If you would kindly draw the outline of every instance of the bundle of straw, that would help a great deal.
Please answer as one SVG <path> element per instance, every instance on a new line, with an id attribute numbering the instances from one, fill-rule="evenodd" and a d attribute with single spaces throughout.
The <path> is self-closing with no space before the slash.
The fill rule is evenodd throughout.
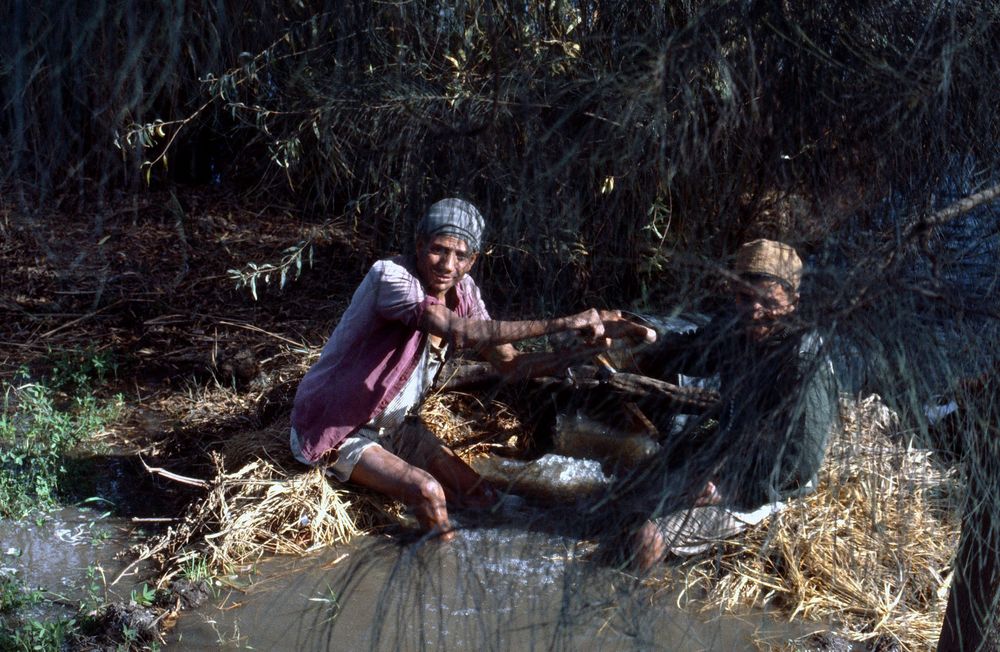
<path id="1" fill-rule="evenodd" d="M 292 459 L 287 446 L 287 423 L 280 424 L 230 440 L 219 451 L 211 454 L 215 473 L 204 496 L 190 504 L 180 524 L 136 551 L 140 559 L 156 558 L 169 567 L 176 567 L 192 556 L 192 550 L 203 550 L 212 569 L 229 569 L 249 563 L 268 553 L 301 555 L 326 546 L 347 542 L 360 534 L 369 534 L 398 521 L 399 507 L 376 495 L 356 489 L 349 490 L 325 475 L 322 468 L 308 469 Z"/>
<path id="2" fill-rule="evenodd" d="M 889 636 L 908 650 L 931 649 L 940 631 L 950 583 L 950 567 L 959 535 L 959 483 L 955 470 L 936 465 L 930 451 L 914 449 L 893 431 L 897 421 L 877 395 L 856 404 L 842 403 L 843 431 L 836 434 L 821 474 L 818 490 L 752 530 L 718 556 L 691 561 L 686 569 L 687 595 L 704 594 L 704 608 L 732 610 L 769 605 L 778 607 L 788 616 L 838 625 L 851 638 L 859 641 Z"/>

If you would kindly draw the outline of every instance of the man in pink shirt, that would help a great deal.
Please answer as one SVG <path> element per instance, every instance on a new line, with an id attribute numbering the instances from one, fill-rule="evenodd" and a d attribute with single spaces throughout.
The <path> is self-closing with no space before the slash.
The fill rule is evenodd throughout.
<path id="1" fill-rule="evenodd" d="M 564 331 L 580 332 L 593 342 L 603 341 L 606 331 L 599 312 L 593 309 L 570 316 L 544 320 L 492 321 L 469 272 L 477 259 L 485 223 L 477 209 L 465 200 L 450 198 L 434 203 L 417 227 L 415 255 L 376 261 L 360 285 L 318 360 L 302 379 L 296 394 L 292 415 L 291 448 L 297 459 L 309 465 L 326 465 L 327 473 L 344 482 L 352 482 L 402 501 L 413 510 L 422 528 L 449 540 L 454 536 L 448 519 L 447 502 L 470 507 L 486 507 L 497 501 L 495 490 L 414 418 L 449 348 L 474 348 L 504 374 L 523 377 L 550 372 L 570 361 L 553 353 L 520 354 L 510 343 Z M 611 335 L 636 335 L 620 324 L 610 327 Z"/>

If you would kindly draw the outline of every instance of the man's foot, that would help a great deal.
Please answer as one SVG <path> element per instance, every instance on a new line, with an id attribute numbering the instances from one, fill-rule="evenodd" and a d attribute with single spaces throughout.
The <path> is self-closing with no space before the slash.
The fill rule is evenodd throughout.
<path id="1" fill-rule="evenodd" d="M 702 492 L 696 499 L 694 502 L 694 506 L 698 507 L 716 505 L 720 504 L 722 501 L 722 496 L 713 482 L 708 481 Z"/>

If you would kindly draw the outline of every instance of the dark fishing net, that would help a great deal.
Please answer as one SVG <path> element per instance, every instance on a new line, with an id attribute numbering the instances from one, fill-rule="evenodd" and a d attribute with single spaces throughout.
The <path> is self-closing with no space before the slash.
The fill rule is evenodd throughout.
<path id="1" fill-rule="evenodd" d="M 1000 127 L 998 116 L 1000 9 L 990 2 L 605 2 L 247 2 L 30 4 L 16 0 L 5 8 L 0 40 L 2 229 L 40 253 L 69 287 L 93 289 L 95 310 L 115 281 L 106 252 L 61 242 L 47 209 L 82 207 L 95 242 L 116 219 L 144 223 L 140 210 L 109 210 L 128 197 L 189 183 L 234 187 L 254 201 L 295 204 L 312 225 L 335 223 L 354 238 L 353 258 L 331 266 L 357 283 L 372 260 L 412 251 L 414 226 L 431 201 L 457 195 L 475 203 L 487 218 L 487 243 L 473 273 L 494 319 L 563 314 L 591 306 L 624 309 L 669 339 L 674 317 L 700 326 L 727 311 L 734 291 L 733 257 L 740 243 L 763 237 L 793 244 L 806 264 L 799 307 L 789 325 L 794 341 L 781 356 L 756 355 L 732 345 L 733 323 L 689 352 L 729 351 L 719 407 L 687 409 L 674 397 L 615 385 L 599 363 L 573 377 L 479 388 L 481 401 L 500 400 L 521 420 L 506 478 L 537 472 L 549 489 L 488 513 L 457 512 L 461 535 L 447 547 L 430 540 L 377 545 L 353 555 L 336 588 L 346 602 L 360 582 L 381 583 L 362 642 L 378 649 L 724 649 L 731 644 L 690 624 L 690 610 L 741 612 L 763 624 L 763 608 L 811 618 L 861 641 L 887 635 L 912 650 L 931 646 L 943 620 L 942 649 L 969 649 L 995 638 L 997 552 L 996 381 Z M 758 483 L 787 510 L 694 557 L 673 556 L 644 580 L 634 574 L 633 537 L 644 522 L 687 512 L 710 480 L 728 497 Z M 780 467 L 800 449 L 793 421 L 825 394 L 836 413 L 818 478 L 790 477 Z M 645 435 L 654 447 L 628 440 L 574 461 L 564 435 L 587 429 Z M 683 385 L 677 369 L 645 363 L 615 358 L 613 371 Z M 273 280 L 296 276 L 316 239 L 272 263 Z M 301 623 L 335 648 L 345 626 L 334 617 Z M 547 465 L 580 477 L 567 496 L 551 489 Z M 185 275 L 192 239 L 179 216 L 174 224 Z M 235 270 L 235 280 L 265 295 L 258 267 Z M 805 338 L 811 343 L 809 362 L 783 377 Z M 297 283 L 322 286 L 327 280 L 305 269 Z M 620 459 L 631 444 L 640 460 Z"/>

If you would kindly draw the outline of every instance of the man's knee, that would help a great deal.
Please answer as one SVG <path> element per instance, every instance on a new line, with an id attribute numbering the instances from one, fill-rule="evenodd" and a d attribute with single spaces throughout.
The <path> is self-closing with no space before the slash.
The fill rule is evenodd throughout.
<path id="1" fill-rule="evenodd" d="M 418 419 L 409 419 L 397 432 L 393 443 L 393 447 L 397 455 L 412 465 L 422 468 L 430 467 L 437 459 L 447 454 L 445 446 L 425 424 Z"/>
<path id="2" fill-rule="evenodd" d="M 423 477 L 419 478 L 410 488 L 409 495 L 409 502 L 413 503 L 421 503 L 433 505 L 441 505 L 445 504 L 446 500 L 445 494 L 442 486 L 438 481 L 428 474 L 422 474 Z"/>
<path id="3" fill-rule="evenodd" d="M 667 551 L 667 546 L 662 531 L 651 521 L 647 520 L 633 533 L 631 541 L 633 564 L 638 570 L 645 571 L 651 570 L 652 566 L 665 558 Z"/>

